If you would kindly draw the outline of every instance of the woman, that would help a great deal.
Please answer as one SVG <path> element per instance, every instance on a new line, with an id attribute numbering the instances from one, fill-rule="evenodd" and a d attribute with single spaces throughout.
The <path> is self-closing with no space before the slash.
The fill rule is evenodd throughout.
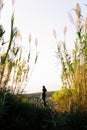
<path id="1" fill-rule="evenodd" d="M 44 106 L 46 106 L 46 96 L 47 88 L 46 90 L 45 86 L 41 86 L 43 87 L 42 90 L 42 99 L 44 103 Z"/>

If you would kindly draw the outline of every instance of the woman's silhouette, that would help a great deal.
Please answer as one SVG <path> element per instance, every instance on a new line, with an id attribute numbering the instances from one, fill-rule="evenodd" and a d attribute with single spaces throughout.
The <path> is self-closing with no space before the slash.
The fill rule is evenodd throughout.
<path id="1" fill-rule="evenodd" d="M 42 89 L 42 99 L 44 103 L 44 106 L 46 106 L 46 94 L 47 90 L 43 84 Z"/>

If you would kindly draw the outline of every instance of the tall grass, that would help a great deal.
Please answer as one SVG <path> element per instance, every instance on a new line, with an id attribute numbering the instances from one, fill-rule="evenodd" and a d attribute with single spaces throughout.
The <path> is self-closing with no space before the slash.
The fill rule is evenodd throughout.
<path id="1" fill-rule="evenodd" d="M 76 34 L 77 34 L 76 40 L 74 42 L 74 49 L 72 51 L 72 56 L 70 55 L 66 47 L 66 43 L 67 44 L 65 40 L 61 42 L 60 41 L 56 41 L 57 45 L 57 49 L 58 59 L 59 57 L 62 65 L 62 74 L 61 78 L 62 80 L 63 86 L 62 86 L 64 90 L 62 90 L 58 93 L 57 99 L 59 103 L 60 102 L 62 102 L 63 103 L 59 106 L 61 107 L 65 104 L 66 104 L 69 98 L 69 103 L 67 104 L 67 108 L 71 103 L 71 109 L 73 105 L 73 110 L 78 109 L 82 110 L 83 111 L 87 111 L 87 18 L 84 18 L 85 20 L 83 21 L 83 17 L 81 13 L 82 13 L 81 10 L 79 3 L 77 3 L 74 10 L 77 17 L 76 22 L 76 23 L 73 21 L 71 22 L 74 23 L 76 24 L 74 24 L 77 30 Z M 57 40 L 56 31 L 54 31 L 54 36 Z M 66 34 L 66 29 L 64 29 L 64 38 Z M 74 20 L 73 19 L 72 15 L 69 15 L 71 20 Z M 59 94 L 60 96 L 61 98 L 61 100 L 59 102 Z M 67 90 L 68 94 L 67 96 L 66 94 L 66 90 Z M 63 95 L 61 95 L 61 91 L 63 91 Z M 54 99 L 56 97 L 55 93 L 54 95 Z M 62 109 L 65 110 L 66 110 L 66 107 Z M 68 97 L 69 94 L 71 96 Z M 65 102 L 62 101 L 64 100 Z M 68 91 L 69 90 L 71 91 Z M 68 112 L 68 109 L 67 110 Z"/>
<path id="2" fill-rule="evenodd" d="M 3 26 L 3 24 L 0 25 L 0 42 L 1 46 L 0 48 L 1 52 L 0 59 L 0 91 L 8 90 L 12 93 L 23 93 L 24 90 L 26 86 L 27 82 L 29 79 L 31 74 L 29 75 L 30 70 L 32 73 L 34 68 L 30 66 L 31 58 L 32 53 L 30 49 L 31 43 L 31 37 L 29 40 L 28 50 L 25 55 L 23 52 L 24 50 L 25 49 L 21 47 L 23 46 L 19 46 L 18 40 L 16 39 L 21 38 L 21 34 L 18 28 L 14 26 L 15 18 L 14 19 L 14 14 L 12 11 L 11 22 L 10 35 L 7 42 L 6 40 L 5 42 L 5 38 L 6 32 Z M 35 54 L 33 58 L 33 62 L 32 66 L 36 66 L 35 65 L 37 61 L 38 55 L 37 48 L 38 42 L 36 38 L 35 43 Z M 3 52 L 3 47 L 5 48 Z M 2 4 L 3 0 L 1 3 Z M 1 4 L 0 6 L 2 6 Z"/>
<path id="3" fill-rule="evenodd" d="M 22 52 L 24 51 L 21 45 L 20 47 L 17 39 L 22 37 L 18 28 L 14 26 L 15 20 L 14 14 L 12 11 L 11 19 L 10 36 L 9 36 L 7 41 L 5 41 L 6 31 L 3 26 L 3 24 L 0 24 L 0 129 L 4 130 L 11 129 L 33 129 L 33 121 L 38 120 L 38 116 L 35 116 L 37 117 L 31 115 L 31 110 L 33 114 L 35 114 L 35 110 L 33 109 L 39 109 L 35 107 L 33 107 L 35 106 L 28 101 L 26 99 L 25 102 L 23 100 L 25 99 L 21 97 L 21 94 L 24 92 L 27 82 L 29 79 L 32 73 L 29 75 L 30 70 L 32 72 L 33 72 L 32 68 L 34 69 L 35 65 L 37 63 L 38 55 L 37 49 L 38 43 L 37 38 L 35 41 L 35 51 L 34 49 L 35 54 L 33 58 L 33 62 L 32 65 L 33 67 L 31 67 L 31 57 L 32 53 L 30 49 L 31 45 L 31 36 L 29 40 L 28 50 L 26 53 L 26 57 L 25 54 Z M 4 5 L 2 0 L 1 2 L 0 0 L 0 14 L 2 9 L 3 4 Z M 3 50 L 4 47 L 4 52 Z M 30 117 L 32 116 L 33 118 Z M 14 1 L 13 2 L 14 4 Z"/>

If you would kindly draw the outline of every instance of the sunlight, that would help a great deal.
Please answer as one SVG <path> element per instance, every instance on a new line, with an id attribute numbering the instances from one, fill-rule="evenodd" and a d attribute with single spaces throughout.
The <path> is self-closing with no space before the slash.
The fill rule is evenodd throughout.
<path id="1" fill-rule="evenodd" d="M 22 38 L 22 46 L 25 47 L 25 51 L 24 52 L 26 57 L 26 51 L 28 44 L 28 37 L 30 33 L 32 36 L 32 43 L 34 43 L 36 37 L 38 40 L 38 48 L 39 56 L 38 61 L 35 67 L 32 75 L 28 82 L 26 89 L 29 93 L 29 91 L 33 92 L 37 92 L 41 90 L 41 86 L 44 84 L 47 86 L 49 91 L 58 90 L 60 87 L 61 89 L 61 66 L 59 61 L 55 54 L 56 48 L 56 46 L 55 41 L 53 35 L 53 30 L 54 28 L 57 30 L 58 40 L 64 40 L 63 31 L 64 27 L 67 26 L 67 33 L 66 37 L 67 47 L 70 52 L 73 47 L 73 45 L 75 37 L 75 28 L 73 28 L 73 26 L 69 19 L 68 12 L 71 11 L 77 1 L 78 0 L 68 1 L 62 0 L 59 4 L 58 0 L 50 1 L 51 0 L 45 1 L 47 0 L 42 1 L 38 0 L 39 1 L 31 0 L 33 1 L 27 0 L 26 1 L 17 0 L 15 2 L 14 8 L 15 8 L 14 12 L 15 16 L 15 25 L 18 26 L 21 32 Z M 9 0 L 8 2 L 5 0 L 5 8 L 3 9 L 2 16 L 2 21 L 4 25 L 8 32 L 8 37 L 9 35 L 9 29 L 7 28 L 10 28 L 9 21 L 10 21 L 12 6 L 11 8 L 11 3 Z M 85 3 L 85 0 L 84 1 L 83 3 L 79 1 L 81 4 Z M 7 15 L 7 17 L 4 16 Z M 21 2 L 21 7 L 20 5 Z M 7 19 L 8 16 L 8 21 Z"/>

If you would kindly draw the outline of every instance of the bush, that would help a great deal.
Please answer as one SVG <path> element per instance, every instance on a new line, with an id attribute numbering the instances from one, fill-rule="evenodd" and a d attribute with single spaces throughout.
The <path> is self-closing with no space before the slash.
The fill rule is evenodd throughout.
<path id="1" fill-rule="evenodd" d="M 71 106 L 70 107 L 71 103 L 72 93 L 71 89 L 63 89 L 59 91 L 54 93 L 52 96 L 52 97 L 54 101 L 55 103 L 56 101 L 57 107 L 56 109 L 61 112 L 68 111 L 69 111 Z"/>

